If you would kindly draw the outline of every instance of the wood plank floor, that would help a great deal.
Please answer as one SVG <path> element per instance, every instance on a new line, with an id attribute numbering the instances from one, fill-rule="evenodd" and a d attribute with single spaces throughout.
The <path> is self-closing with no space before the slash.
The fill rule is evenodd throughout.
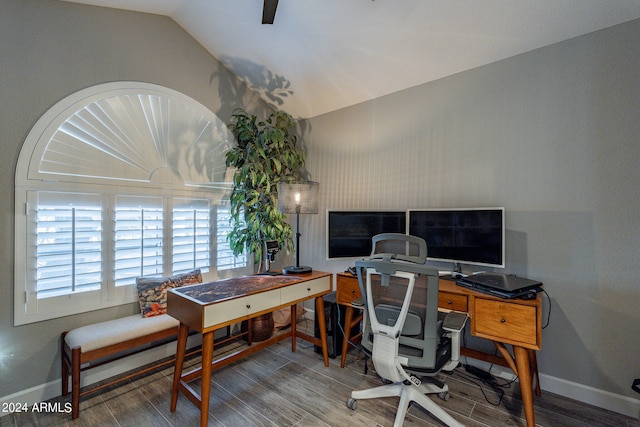
<path id="1" fill-rule="evenodd" d="M 298 340 L 296 353 L 291 352 L 291 343 L 287 340 L 214 372 L 212 379 L 212 395 L 209 412 L 209 424 L 215 426 L 392 426 L 398 399 L 359 400 L 356 410 L 347 409 L 346 402 L 351 390 L 368 388 L 381 384 L 371 365 L 368 374 L 364 375 L 364 360 L 357 349 L 351 350 L 345 369 L 340 369 L 339 358 L 330 359 L 330 366 L 325 368 L 320 354 L 315 353 L 311 344 Z M 181 394 L 176 412 L 169 412 L 173 367 L 169 367 L 86 397 L 81 403 L 80 417 L 72 422 L 70 414 L 54 412 L 10 414 L 0 418 L 0 427 L 23 426 L 166 426 L 187 427 L 199 425 L 199 410 Z M 462 367 L 449 374 L 442 374 L 441 378 L 449 385 L 451 398 L 446 402 L 434 397 L 435 401 L 466 426 L 526 426 L 517 383 L 507 385 L 501 378 L 496 381 L 504 386 L 497 389 L 468 374 Z M 541 426 L 564 427 L 603 426 L 640 427 L 640 421 L 564 398 L 544 391 L 542 397 L 535 399 L 536 424 Z M 407 415 L 404 426 L 439 426 L 443 425 L 415 404 Z M 216 350 L 217 355 L 243 344 L 236 343 Z M 69 402 L 70 395 L 47 402 L 52 404 Z M 303 320 L 299 327 L 308 329 L 312 322 Z M 199 363 L 200 358 L 195 358 L 187 362 L 192 365 Z M 199 381 L 193 383 L 199 390 Z"/>

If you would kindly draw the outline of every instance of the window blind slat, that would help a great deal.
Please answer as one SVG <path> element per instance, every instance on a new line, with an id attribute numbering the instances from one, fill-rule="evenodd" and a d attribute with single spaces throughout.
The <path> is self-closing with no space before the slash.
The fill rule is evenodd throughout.
<path id="1" fill-rule="evenodd" d="M 41 201 L 36 210 L 36 294 L 39 299 L 62 294 L 99 289 L 101 285 L 102 257 L 102 216 L 99 198 L 88 196 L 84 203 L 71 203 L 63 204 L 47 202 L 56 198 L 50 193 L 41 193 Z"/>
<path id="2" fill-rule="evenodd" d="M 211 260 L 209 238 L 211 228 L 210 219 L 210 201 L 203 199 L 194 200 L 183 200 L 183 205 L 174 207 L 172 214 L 172 263 L 174 273 L 184 272 L 196 268 L 200 268 L 202 272 L 208 272 Z"/>
<path id="3" fill-rule="evenodd" d="M 227 237 L 231 229 L 230 221 L 231 217 L 230 212 L 230 208 L 226 206 L 218 206 L 216 212 L 216 247 L 217 251 L 216 255 L 217 269 L 221 271 L 247 266 L 247 258 L 245 255 L 235 256 L 231 250 Z"/>
<path id="4" fill-rule="evenodd" d="M 134 284 L 137 277 L 163 272 L 163 255 L 164 223 L 163 202 L 161 198 L 155 197 L 137 198 L 126 196 L 119 196 L 116 201 L 114 230 L 115 250 L 114 257 L 115 261 L 114 272 L 116 286 L 122 286 Z"/>

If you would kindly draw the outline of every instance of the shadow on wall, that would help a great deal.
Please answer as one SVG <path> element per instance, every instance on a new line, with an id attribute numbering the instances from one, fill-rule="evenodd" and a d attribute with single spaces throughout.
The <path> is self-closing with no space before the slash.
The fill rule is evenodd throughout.
<path id="1" fill-rule="evenodd" d="M 257 96 L 270 110 L 280 110 L 286 98 L 293 96 L 295 91 L 291 88 L 291 82 L 284 76 L 274 73 L 262 65 L 243 58 L 225 56 L 220 58 L 220 62 L 232 73 L 220 70 L 213 72 L 210 77 L 210 85 L 217 82 L 221 105 L 220 109 L 215 112 L 217 116 L 228 120 L 235 108 L 242 108 L 261 117 L 254 112 L 259 109 L 260 102 L 253 97 Z M 305 120 L 296 120 L 297 126 L 296 132 L 304 149 L 308 148 L 304 142 L 310 137 L 309 121 Z M 310 179 L 306 171 L 305 178 Z"/>
<path id="2" fill-rule="evenodd" d="M 221 111 L 216 112 L 219 116 L 230 117 L 232 110 L 238 107 L 249 109 L 247 105 L 237 105 L 241 103 L 252 103 L 251 96 L 256 95 L 272 109 L 276 110 L 283 105 L 284 99 L 295 94 L 291 87 L 291 82 L 283 76 L 274 73 L 260 64 L 241 58 L 225 56 L 219 59 L 222 63 L 231 73 L 220 71 L 214 71 L 210 77 L 210 84 L 218 83 L 218 90 L 221 100 Z M 254 92 L 248 94 L 247 87 Z"/>

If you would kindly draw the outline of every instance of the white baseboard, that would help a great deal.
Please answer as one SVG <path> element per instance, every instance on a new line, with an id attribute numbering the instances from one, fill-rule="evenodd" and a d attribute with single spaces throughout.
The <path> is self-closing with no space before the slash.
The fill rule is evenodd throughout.
<path id="1" fill-rule="evenodd" d="M 167 357 L 175 355 L 176 349 L 175 341 L 145 351 L 137 354 L 132 355 L 120 360 L 116 363 L 111 363 L 85 371 L 81 376 L 81 387 L 99 382 L 111 377 L 115 376 Z M 7 396 L 0 397 L 0 408 L 11 407 L 15 404 L 26 405 L 29 407 L 37 403 L 43 402 L 61 395 L 61 378 L 53 381 L 26 389 Z M 189 337 L 187 349 L 200 345 L 201 341 L 200 335 L 194 335 Z M 0 418 L 10 412 L 0 410 Z"/>
<path id="2" fill-rule="evenodd" d="M 543 374 L 540 374 L 540 380 L 541 386 L 544 390 L 605 409 L 634 418 L 639 418 L 640 412 L 640 399 L 636 399 L 598 389 L 588 386 Z"/>
<path id="3" fill-rule="evenodd" d="M 36 403 L 43 402 L 47 400 L 60 395 L 61 391 L 61 380 L 56 380 L 51 382 L 32 387 L 28 389 L 17 392 L 8 396 L 0 397 L 0 408 L 7 408 L 7 410 L 0 410 L 0 417 L 10 414 L 13 409 L 14 404 L 25 405 L 29 407 Z"/>
<path id="4" fill-rule="evenodd" d="M 315 321 L 315 311 L 309 310 L 305 308 L 304 317 L 305 319 Z"/>
<path id="5" fill-rule="evenodd" d="M 556 394 L 588 404 L 634 418 L 640 418 L 640 400 L 609 392 L 544 374 L 539 374 L 541 390 Z M 473 359 L 464 360 L 465 362 L 485 370 L 490 370 L 491 374 L 509 381 L 515 379 L 513 372 L 509 369 Z"/>

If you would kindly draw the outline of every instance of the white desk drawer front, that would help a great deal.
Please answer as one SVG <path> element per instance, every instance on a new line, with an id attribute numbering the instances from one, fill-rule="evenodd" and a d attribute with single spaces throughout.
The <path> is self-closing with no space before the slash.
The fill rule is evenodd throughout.
<path id="1" fill-rule="evenodd" d="M 331 290 L 331 283 L 330 276 L 315 279 L 297 284 L 281 288 L 282 292 L 281 303 L 284 304 L 305 298 L 318 293 Z"/>
<path id="2" fill-rule="evenodd" d="M 204 327 L 208 327 L 235 319 L 280 305 L 280 288 L 269 291 L 223 302 L 205 307 L 204 318 Z"/>

